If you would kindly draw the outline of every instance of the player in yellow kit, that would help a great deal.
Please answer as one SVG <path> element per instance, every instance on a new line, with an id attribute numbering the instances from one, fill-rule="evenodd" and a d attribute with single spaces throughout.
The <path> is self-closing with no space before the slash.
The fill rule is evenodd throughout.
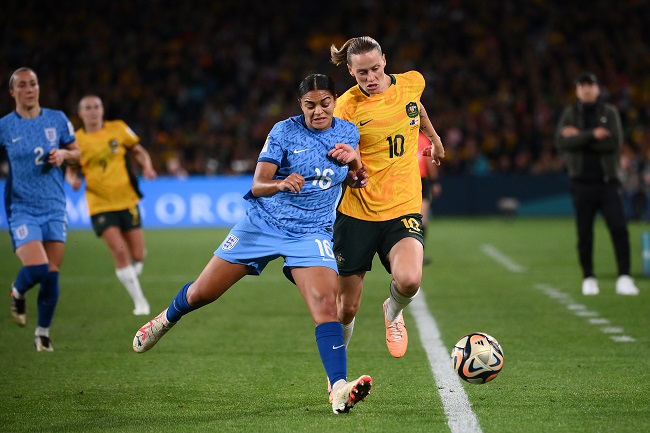
<path id="1" fill-rule="evenodd" d="M 331 46 L 331 61 L 337 65 L 346 63 L 349 73 L 358 83 L 339 97 L 334 115 L 357 124 L 361 136 L 359 150 L 369 178 L 366 188 L 357 190 L 347 189 L 339 206 L 334 232 L 335 253 L 339 269 L 338 316 L 343 325 L 346 346 L 351 338 L 355 317 L 361 302 L 365 273 L 371 269 L 373 257 L 377 253 L 387 271 L 392 274 L 389 296 L 383 304 L 386 328 L 386 341 L 391 356 L 402 357 L 407 349 L 408 339 L 402 315 L 402 311 L 418 292 L 422 278 L 423 243 L 421 205 L 422 201 L 420 172 L 418 162 L 418 136 L 420 129 L 432 142 L 426 152 L 438 166 L 444 155 L 444 148 L 420 101 L 425 85 L 424 77 L 417 70 L 395 75 L 385 73 L 386 59 L 379 44 L 373 38 L 365 36 L 350 39 L 340 48 Z"/>
<path id="2" fill-rule="evenodd" d="M 147 300 L 142 291 L 139 280 L 142 270 L 145 253 L 145 245 L 138 204 L 141 197 L 137 184 L 137 180 L 130 170 L 129 152 L 132 152 L 135 159 L 142 167 L 145 179 L 154 179 L 156 175 L 149 154 L 139 142 L 138 136 L 121 120 L 105 121 L 103 104 L 100 98 L 94 95 L 87 95 L 80 100 L 78 110 L 79 115 L 84 127 L 76 131 L 77 140 L 81 152 L 80 173 L 70 169 L 65 177 L 76 191 L 82 184 L 80 174 L 86 179 L 86 200 L 95 233 L 105 241 L 113 256 L 117 277 L 132 298 L 135 307 L 133 311 L 135 315 L 150 315 L 150 308 Z"/>

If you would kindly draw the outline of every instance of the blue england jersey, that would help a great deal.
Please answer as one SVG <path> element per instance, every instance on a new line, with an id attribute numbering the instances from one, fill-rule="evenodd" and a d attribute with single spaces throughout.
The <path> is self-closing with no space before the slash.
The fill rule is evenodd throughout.
<path id="1" fill-rule="evenodd" d="M 40 115 L 32 119 L 22 118 L 14 111 L 0 119 L 0 147 L 6 148 L 10 171 L 5 187 L 5 206 L 8 219 L 11 214 L 24 213 L 32 215 L 45 215 L 52 213 L 65 211 L 66 204 L 65 199 L 63 170 L 48 163 L 49 150 L 56 148 L 66 147 L 75 140 L 74 129 L 64 112 L 42 108 Z"/>
<path id="2" fill-rule="evenodd" d="M 342 193 L 342 182 L 346 179 L 348 171 L 347 165 L 343 165 L 326 154 L 338 143 L 345 143 L 356 149 L 360 138 L 358 130 L 354 124 L 335 117 L 331 127 L 325 130 L 318 130 L 310 128 L 306 125 L 304 115 L 299 115 L 277 123 L 272 129 L 258 158 L 258 162 L 268 162 L 278 165 L 275 179 L 283 179 L 295 172 L 305 177 L 305 183 L 299 194 L 288 191 L 282 191 L 268 197 L 254 197 L 250 191 L 245 197 L 265 218 L 276 226 L 290 232 L 311 233 L 332 228 L 335 217 L 335 212 Z"/>

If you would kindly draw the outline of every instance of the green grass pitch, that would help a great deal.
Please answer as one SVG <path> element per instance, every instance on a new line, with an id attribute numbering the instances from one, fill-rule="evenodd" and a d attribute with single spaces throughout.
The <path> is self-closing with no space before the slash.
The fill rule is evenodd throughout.
<path id="1" fill-rule="evenodd" d="M 326 392 L 326 378 L 317 353 L 312 322 L 298 290 L 282 277 L 280 260 L 271 264 L 261 277 L 247 277 L 216 302 L 185 317 L 152 351 L 135 355 L 130 346 L 136 330 L 150 318 L 133 316 L 131 300 L 117 281 L 107 247 L 89 231 L 71 231 L 61 277 L 61 295 L 52 329 L 54 353 L 37 353 L 32 346 L 36 305 L 36 289 L 28 293 L 29 326 L 21 329 L 14 325 L 9 314 L 9 287 L 19 267 L 6 232 L 0 233 L 0 286 L 4 292 L 5 306 L 0 305 L 0 432 L 449 432 L 450 428 L 434 376 L 411 311 L 404 313 L 411 343 L 405 358 L 393 359 L 385 348 L 382 303 L 388 294 L 389 277 L 378 262 L 367 276 L 365 293 L 348 353 L 349 377 L 370 373 L 374 380 L 373 392 L 347 415 L 332 415 Z M 601 289 L 599 297 L 582 297 L 572 218 L 549 219 L 432 219 L 425 253 L 434 261 L 424 268 L 422 290 L 448 351 L 462 335 L 477 330 L 496 336 L 505 351 L 504 369 L 493 382 L 483 385 L 462 384 L 483 432 L 650 432 L 650 280 L 641 274 L 640 237 L 650 226 L 638 222 L 630 225 L 633 273 L 642 295 L 634 298 L 614 295 L 615 267 L 611 243 L 601 220 L 597 223 L 595 263 Z M 226 229 L 205 230 L 146 230 L 148 256 L 141 281 L 154 315 L 163 310 L 184 283 L 195 278 L 226 235 Z"/>

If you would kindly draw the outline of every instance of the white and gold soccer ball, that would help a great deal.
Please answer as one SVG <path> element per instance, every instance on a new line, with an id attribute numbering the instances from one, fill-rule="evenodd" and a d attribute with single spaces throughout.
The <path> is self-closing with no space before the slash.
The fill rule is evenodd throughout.
<path id="1" fill-rule="evenodd" d="M 459 376 L 464 380 L 472 384 L 482 384 L 490 381 L 494 379 L 502 369 L 504 362 L 503 350 L 497 340 L 493 337 L 485 333 L 475 332 L 464 336 L 456 343 L 451 352 L 452 366 Z"/>

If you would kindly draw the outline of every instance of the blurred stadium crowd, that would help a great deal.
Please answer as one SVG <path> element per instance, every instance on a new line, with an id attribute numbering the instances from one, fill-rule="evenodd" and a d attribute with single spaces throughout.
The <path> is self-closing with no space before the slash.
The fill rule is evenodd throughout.
<path id="1" fill-rule="evenodd" d="M 363 34 L 373 36 L 380 42 L 388 59 L 387 72 L 421 71 L 428 82 L 423 101 L 448 151 L 442 167 L 443 174 L 530 173 L 562 172 L 563 166 L 554 149 L 553 136 L 559 110 L 574 98 L 573 79 L 584 70 L 594 71 L 601 79 L 605 99 L 619 107 L 626 133 L 624 160 L 630 189 L 650 185 L 650 86 L 650 2 L 639 0 L 616 2 L 605 0 L 571 2 L 554 0 L 440 1 L 389 2 L 366 0 L 322 3 L 288 0 L 195 2 L 166 0 L 70 2 L 4 1 L 0 16 L 1 40 L 0 74 L 4 88 L 0 101 L 0 115 L 13 110 L 13 101 L 6 90 L 9 74 L 19 66 L 31 66 L 40 76 L 42 106 L 63 109 L 79 127 L 75 106 L 82 95 L 93 92 L 104 99 L 108 119 L 122 118 L 139 134 L 160 174 L 183 175 L 251 172 L 267 133 L 276 121 L 298 113 L 296 87 L 302 77 L 314 71 L 334 76 L 340 94 L 354 83 L 345 68 L 329 64 L 329 46 Z"/>

